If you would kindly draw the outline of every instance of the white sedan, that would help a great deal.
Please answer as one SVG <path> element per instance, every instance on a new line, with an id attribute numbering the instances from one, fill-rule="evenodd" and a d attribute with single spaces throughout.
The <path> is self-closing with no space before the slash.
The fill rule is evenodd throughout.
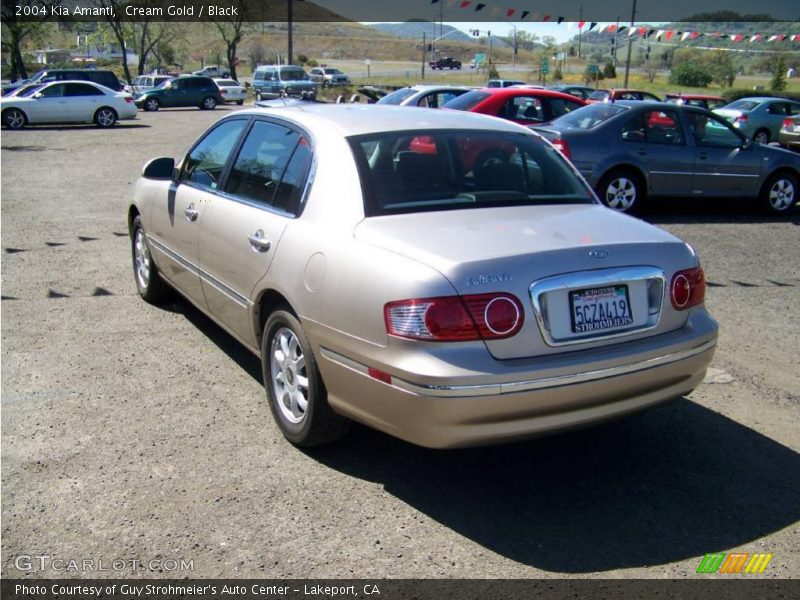
<path id="1" fill-rule="evenodd" d="M 221 92 L 223 98 L 225 102 L 235 102 L 239 105 L 243 104 L 246 97 L 246 88 L 233 79 L 214 79 L 214 80 Z"/>
<path id="2" fill-rule="evenodd" d="M 27 125 L 58 123 L 84 123 L 93 122 L 102 128 L 112 127 L 118 120 L 136 118 L 137 108 L 130 93 L 116 92 L 104 86 L 86 81 L 57 81 L 26 89 L 16 96 L 0 98 L 0 112 L 3 127 L 11 129 L 19 129 Z"/>

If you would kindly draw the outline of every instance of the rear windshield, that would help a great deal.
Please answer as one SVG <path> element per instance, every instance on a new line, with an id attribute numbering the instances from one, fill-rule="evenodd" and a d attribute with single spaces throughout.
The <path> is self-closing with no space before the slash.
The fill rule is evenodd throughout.
<path id="1" fill-rule="evenodd" d="M 482 91 L 470 91 L 455 98 L 443 105 L 443 108 L 458 110 L 468 111 L 475 106 L 491 95 L 490 93 Z"/>
<path id="2" fill-rule="evenodd" d="M 563 126 L 568 128 L 581 129 L 587 130 L 592 129 L 608 119 L 628 110 L 626 107 L 610 104 L 592 104 L 580 108 L 572 112 L 568 113 L 553 121 L 551 125 Z"/>
<path id="3" fill-rule="evenodd" d="M 593 203 L 592 193 L 578 177 L 560 153 L 537 136 L 523 133 L 458 130 L 422 130 L 381 133 L 350 137 L 349 141 L 359 168 L 365 201 L 365 215 L 371 216 L 504 206 L 525 206 L 541 204 Z"/>
<path id="4" fill-rule="evenodd" d="M 228 79 L 218 79 L 216 81 L 219 86 L 237 86 L 239 85 L 236 81 Z"/>
<path id="5" fill-rule="evenodd" d="M 391 93 L 385 96 L 378 101 L 377 104 L 399 105 L 407 98 L 416 93 L 416 90 L 409 88 L 402 88 Z"/>
<path id="6" fill-rule="evenodd" d="M 609 97 L 609 92 L 607 91 L 599 91 L 599 90 L 594 92 L 590 95 L 588 99 L 591 100 L 604 100 Z"/>
<path id="7" fill-rule="evenodd" d="M 328 74 L 341 74 L 341 71 L 337 69 L 333 68 L 326 68 L 328 69 L 323 69 L 323 73 Z"/>
<path id="8" fill-rule="evenodd" d="M 724 107 L 727 109 L 732 109 L 745 111 L 749 111 L 755 109 L 760 103 L 760 102 L 748 100 L 738 100 Z"/>

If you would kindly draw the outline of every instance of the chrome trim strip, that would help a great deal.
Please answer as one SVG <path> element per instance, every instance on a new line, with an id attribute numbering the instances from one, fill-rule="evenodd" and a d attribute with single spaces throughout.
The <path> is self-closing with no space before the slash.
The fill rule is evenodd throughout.
<path id="1" fill-rule="evenodd" d="M 534 282 L 528 287 L 537 323 L 547 346 L 555 347 L 594 342 L 622 337 L 651 330 L 658 326 L 666 298 L 666 275 L 660 268 L 649 266 L 638 266 L 602 269 L 569 273 L 548 277 Z M 660 281 L 662 288 L 661 302 L 658 311 L 655 315 L 649 315 L 647 320 L 643 325 L 604 335 L 585 335 L 566 338 L 555 339 L 544 320 L 542 298 L 544 294 L 558 290 L 570 290 L 619 284 L 642 280 L 646 281 L 651 279 Z"/>
<path id="2" fill-rule="evenodd" d="M 459 385 L 425 385 L 417 384 L 392 376 L 392 386 L 415 395 L 439 397 L 468 397 L 491 396 L 548 389 L 606 379 L 666 365 L 684 360 L 713 349 L 717 343 L 716 337 L 692 348 L 624 365 L 571 374 L 522 381 L 493 384 Z M 368 377 L 368 367 L 329 349 L 321 348 L 321 356 L 333 362 Z"/>
<path id="3" fill-rule="evenodd" d="M 661 171 L 651 170 L 649 172 L 652 176 L 653 174 L 666 175 L 682 175 L 691 176 L 695 174 L 694 172 L 684 172 L 680 171 L 676 172 L 672 171 Z"/>
<path id="4" fill-rule="evenodd" d="M 754 178 L 758 178 L 761 176 L 757 174 L 738 174 L 734 173 L 704 172 L 699 171 L 694 173 L 695 176 L 709 176 L 732 177 Z"/>
<path id="5" fill-rule="evenodd" d="M 202 269 L 149 234 L 147 234 L 147 239 L 162 252 L 180 264 L 189 271 L 244 308 L 248 308 L 252 303 L 250 299 L 231 288 Z"/>

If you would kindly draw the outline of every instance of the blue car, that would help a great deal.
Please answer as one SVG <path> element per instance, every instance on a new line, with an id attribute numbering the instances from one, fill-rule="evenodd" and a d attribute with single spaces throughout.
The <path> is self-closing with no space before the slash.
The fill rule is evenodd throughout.
<path id="1" fill-rule="evenodd" d="M 778 140 L 783 121 L 789 117 L 800 114 L 800 102 L 788 99 L 769 97 L 754 97 L 737 100 L 721 108 L 715 109 L 714 112 L 730 122 L 737 129 L 757 143 L 764 144 Z"/>

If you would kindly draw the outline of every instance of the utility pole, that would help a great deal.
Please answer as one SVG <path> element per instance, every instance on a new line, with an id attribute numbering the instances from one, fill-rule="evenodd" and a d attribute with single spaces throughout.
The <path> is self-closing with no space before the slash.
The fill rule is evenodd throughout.
<path id="1" fill-rule="evenodd" d="M 636 12 L 636 0 L 633 0 L 631 18 L 630 29 L 628 37 L 628 45 L 624 79 L 623 87 L 627 89 L 628 85 L 631 57 L 633 41 L 632 33 L 634 25 Z"/>
<path id="2" fill-rule="evenodd" d="M 512 25 L 513 31 L 512 59 L 512 70 L 515 70 L 516 63 L 517 45 L 517 27 L 514 25 Z"/>
<path id="3" fill-rule="evenodd" d="M 580 26 L 580 22 L 584 19 L 582 19 L 583 6 L 581 4 L 579 14 L 579 43 L 577 55 L 578 59 L 582 58 L 581 57 L 581 52 L 582 32 L 582 26 Z"/>
<path id="4" fill-rule="evenodd" d="M 426 52 L 426 34 L 423 30 L 422 50 L 421 71 L 421 79 L 424 80 L 425 74 Z"/>
<path id="5" fill-rule="evenodd" d="M 488 36 L 489 40 L 489 46 L 488 61 L 489 69 L 491 72 L 492 58 L 492 36 L 491 31 L 487 31 Z"/>
<path id="6" fill-rule="evenodd" d="M 288 49 L 287 64 L 293 64 L 293 0 L 287 0 L 288 2 L 287 10 L 288 30 Z"/>

